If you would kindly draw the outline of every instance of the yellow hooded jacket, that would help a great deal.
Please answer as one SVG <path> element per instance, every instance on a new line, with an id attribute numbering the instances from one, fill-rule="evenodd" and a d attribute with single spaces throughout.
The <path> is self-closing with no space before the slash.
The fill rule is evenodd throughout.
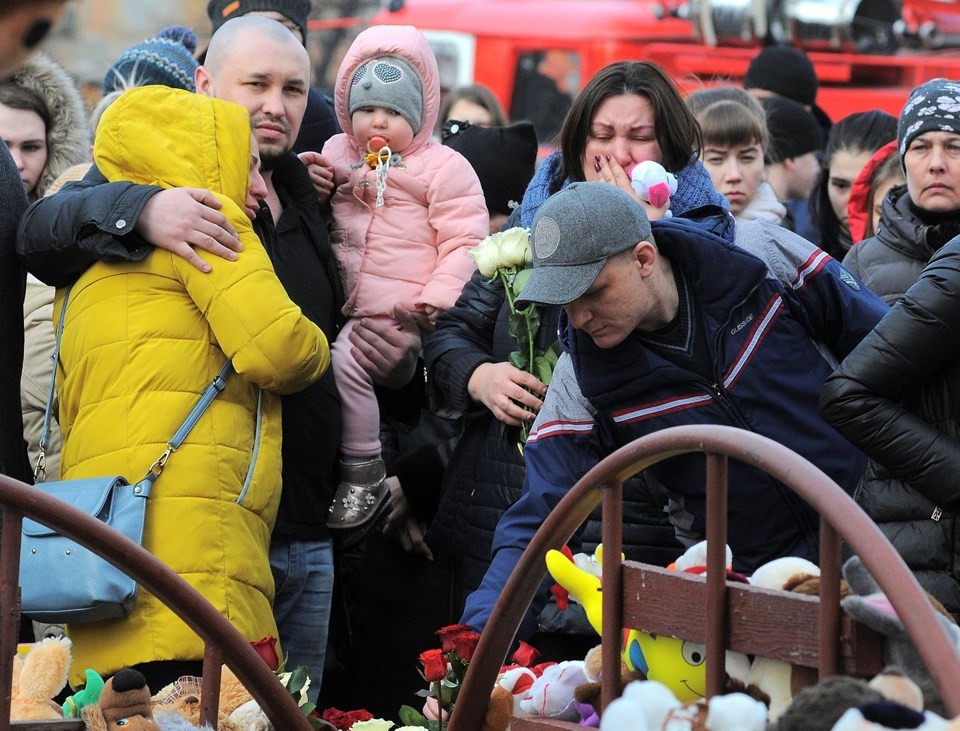
<path id="1" fill-rule="evenodd" d="M 72 286 L 62 338 L 58 380 L 63 438 L 62 480 L 121 473 L 132 481 L 141 479 L 229 356 L 236 370 L 156 482 L 148 502 L 144 546 L 205 596 L 249 641 L 277 633 L 271 609 L 274 587 L 268 560 L 270 535 L 280 498 L 280 399 L 274 394 L 296 392 L 320 377 L 330 362 L 325 335 L 288 298 L 242 207 L 249 184 L 250 125 L 248 112 L 239 105 L 160 86 L 130 90 L 108 108 L 99 127 L 94 152 L 95 162 L 108 180 L 173 187 L 181 186 L 209 188 L 223 205 L 221 210 L 238 232 L 244 250 L 233 263 L 199 252 L 213 267 L 206 275 L 169 251 L 155 249 L 140 262 L 96 263 Z M 68 627 L 73 641 L 72 684 L 83 682 L 86 667 L 107 675 L 127 665 L 156 660 L 200 660 L 204 654 L 201 640 L 157 599 L 141 588 L 129 618 Z M 245 477 L 254 458 L 258 389 L 263 388 L 263 416 L 252 482 L 244 489 Z M 55 323 L 64 299 L 58 294 Z"/>

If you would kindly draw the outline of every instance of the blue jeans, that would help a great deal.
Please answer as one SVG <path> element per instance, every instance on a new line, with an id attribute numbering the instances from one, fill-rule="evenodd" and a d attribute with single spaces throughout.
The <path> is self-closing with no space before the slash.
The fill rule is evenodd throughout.
<path id="1" fill-rule="evenodd" d="M 282 650 L 288 658 L 286 669 L 291 671 L 302 665 L 308 668 L 311 682 L 307 695 L 312 702 L 316 702 L 321 685 L 331 608 L 334 577 L 332 541 L 308 541 L 273 537 L 270 549 L 270 564 L 275 583 L 274 614 L 279 633 Z"/>

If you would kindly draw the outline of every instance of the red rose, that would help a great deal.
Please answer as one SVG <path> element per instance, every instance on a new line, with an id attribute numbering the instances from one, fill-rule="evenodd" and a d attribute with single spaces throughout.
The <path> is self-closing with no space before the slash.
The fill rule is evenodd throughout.
<path id="1" fill-rule="evenodd" d="M 425 679 L 429 682 L 436 682 L 444 679 L 446 675 L 447 669 L 446 659 L 441 649 L 432 649 L 421 653 L 419 658 L 423 666 Z"/>
<path id="2" fill-rule="evenodd" d="M 465 625 L 452 625 L 441 628 L 435 632 L 440 638 L 443 653 L 448 653 L 455 649 L 455 639 L 458 634 L 465 631 L 473 631 L 472 627 Z"/>
<path id="3" fill-rule="evenodd" d="M 357 710 L 351 711 L 344 714 L 347 721 L 347 729 L 351 728 L 356 722 L 371 720 L 375 717 L 369 712 L 364 709 L 359 709 Z"/>
<path id="4" fill-rule="evenodd" d="M 525 667 L 530 667 L 541 654 L 538 650 L 528 643 L 521 641 L 518 648 L 511 657 L 512 662 Z"/>
<path id="5" fill-rule="evenodd" d="M 322 712 L 321 719 L 328 722 L 341 731 L 349 731 L 353 724 L 359 721 L 371 720 L 374 716 L 366 710 L 362 709 L 351 711 L 341 711 L 334 707 L 330 707 Z"/>
<path id="6" fill-rule="evenodd" d="M 265 662 L 271 670 L 276 671 L 279 667 L 280 661 L 277 650 L 277 638 L 267 636 L 255 641 L 250 642 L 252 647 Z"/>
<path id="7" fill-rule="evenodd" d="M 471 630 L 466 630 L 457 634 L 454 639 L 456 655 L 461 658 L 464 663 L 469 663 L 476 649 L 480 636 L 479 634 Z"/>

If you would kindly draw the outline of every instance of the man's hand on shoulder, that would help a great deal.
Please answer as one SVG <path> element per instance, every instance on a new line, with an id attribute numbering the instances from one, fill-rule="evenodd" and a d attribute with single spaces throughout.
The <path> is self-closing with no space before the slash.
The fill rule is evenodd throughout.
<path id="1" fill-rule="evenodd" d="M 202 272 L 209 272 L 211 268 L 195 251 L 195 247 L 209 252 L 230 261 L 235 261 L 242 247 L 235 229 L 219 211 L 222 205 L 208 190 L 193 188 L 171 188 L 152 195 L 145 205 L 134 228 L 148 243 L 179 255 Z"/>

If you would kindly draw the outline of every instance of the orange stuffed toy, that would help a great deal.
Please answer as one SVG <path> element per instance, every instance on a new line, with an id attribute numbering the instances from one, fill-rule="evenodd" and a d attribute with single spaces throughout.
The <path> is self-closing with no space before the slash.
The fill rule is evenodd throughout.
<path id="1" fill-rule="evenodd" d="M 62 708 L 52 700 L 66 685 L 71 661 L 71 641 L 65 637 L 52 637 L 33 644 L 25 654 L 18 653 L 14 658 L 12 678 L 11 721 L 63 719 Z"/>

